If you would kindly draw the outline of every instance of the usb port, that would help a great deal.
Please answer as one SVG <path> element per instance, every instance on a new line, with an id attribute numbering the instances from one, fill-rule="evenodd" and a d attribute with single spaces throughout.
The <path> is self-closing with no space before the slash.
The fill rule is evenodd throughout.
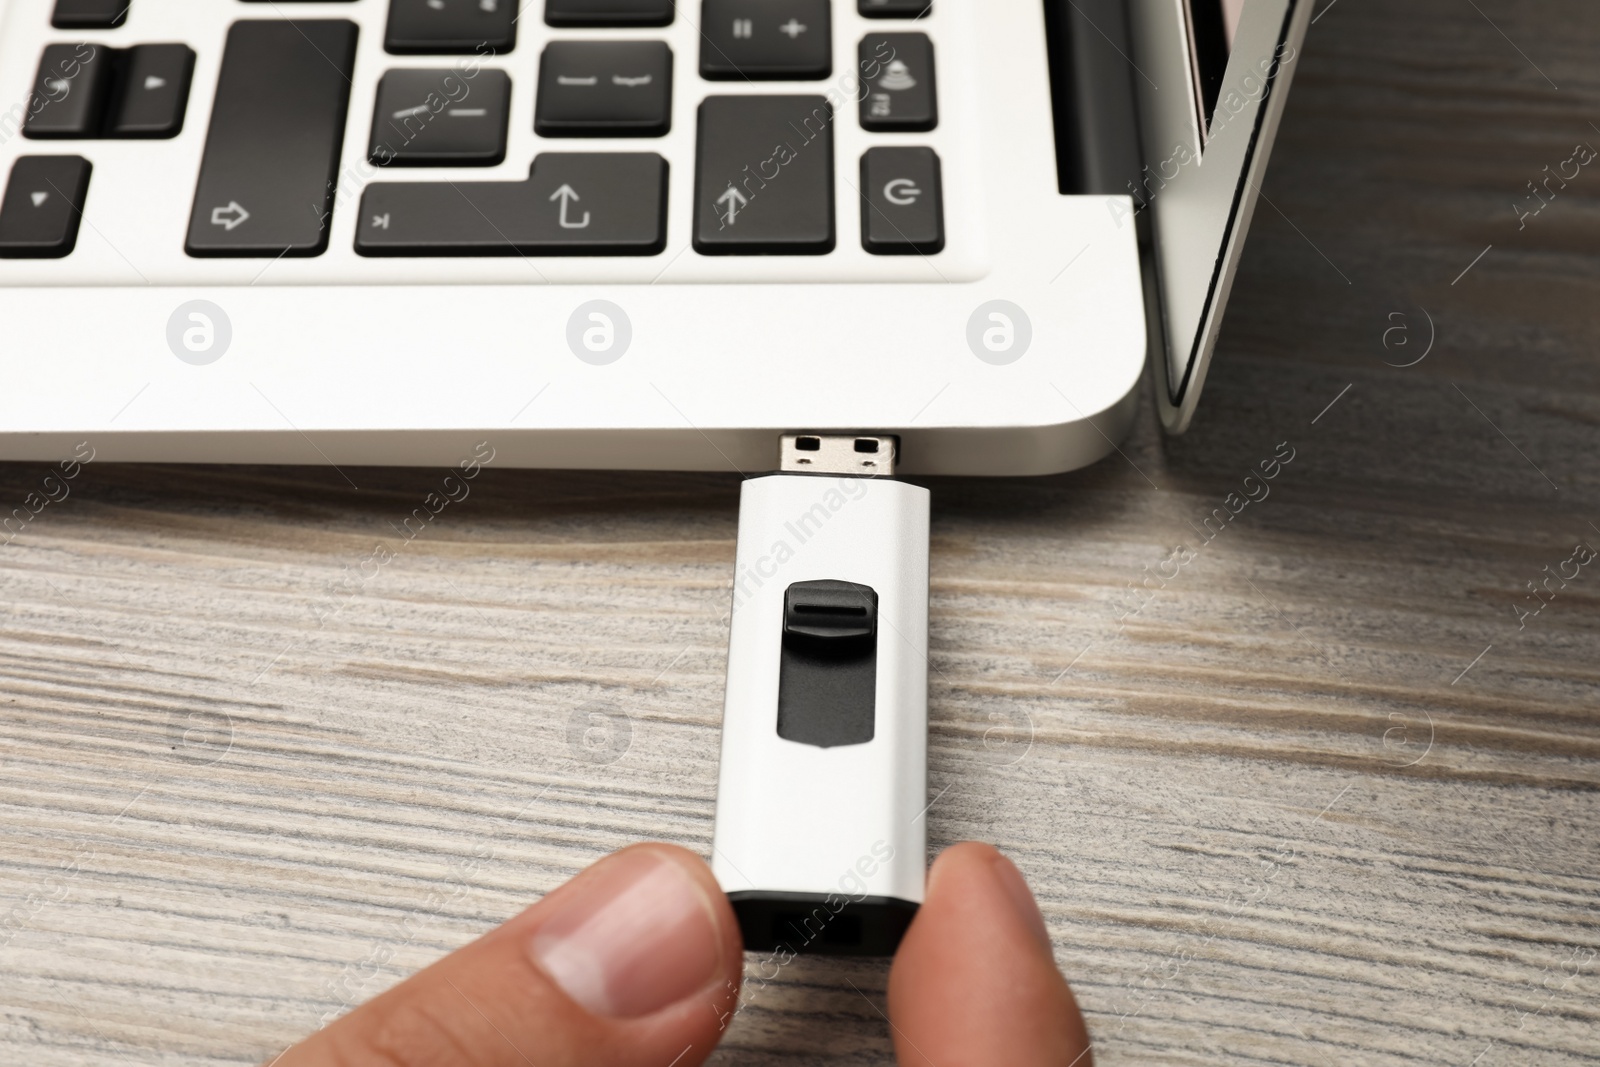
<path id="1" fill-rule="evenodd" d="M 780 470 L 784 472 L 803 472 L 865 476 L 893 476 L 895 468 L 898 441 L 893 436 L 876 436 L 829 434 L 796 434 L 782 436 L 780 440 Z"/>

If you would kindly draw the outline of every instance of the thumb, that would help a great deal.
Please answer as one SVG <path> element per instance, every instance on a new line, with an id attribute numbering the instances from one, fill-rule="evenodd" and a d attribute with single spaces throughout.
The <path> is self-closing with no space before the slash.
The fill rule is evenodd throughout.
<path id="1" fill-rule="evenodd" d="M 607 856 L 518 916 L 319 1031 L 275 1060 L 274 1067 L 529 1067 L 698 1065 L 711 1053 L 736 1002 L 742 967 L 742 945 L 733 911 L 706 865 L 692 853 L 674 846 L 647 843 Z"/>
<path id="2" fill-rule="evenodd" d="M 1046 926 L 1022 875 L 1010 861 L 989 845 L 968 842 L 953 846 L 940 855 L 930 871 L 925 899 L 903 940 L 890 971 L 888 998 L 898 1062 L 905 1067 L 927 1063 L 931 1053 L 940 1065 L 968 1067 L 1092 1067 L 1093 1059 L 1084 1022 L 1069 987 L 1055 965 Z"/>

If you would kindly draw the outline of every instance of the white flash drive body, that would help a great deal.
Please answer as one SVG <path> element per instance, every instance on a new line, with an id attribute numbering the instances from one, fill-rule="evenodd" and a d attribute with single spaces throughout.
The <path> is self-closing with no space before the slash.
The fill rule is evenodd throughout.
<path id="1" fill-rule="evenodd" d="M 712 868 L 740 918 L 746 949 L 862 955 L 891 954 L 923 898 L 925 864 L 926 730 L 929 492 L 891 478 L 783 473 L 746 480 L 742 489 Z"/>

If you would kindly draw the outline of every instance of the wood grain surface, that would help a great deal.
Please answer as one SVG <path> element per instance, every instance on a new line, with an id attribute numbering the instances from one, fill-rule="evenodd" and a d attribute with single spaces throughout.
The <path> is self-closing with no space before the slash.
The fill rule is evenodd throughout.
<path id="1" fill-rule="evenodd" d="M 934 480 L 930 808 L 932 845 L 975 837 L 1000 844 L 1035 885 L 1063 966 L 1088 1012 L 1099 1064 L 1580 1064 L 1600 1055 L 1600 563 L 1573 564 L 1575 545 L 1600 546 L 1600 170 L 1587 168 L 1530 218 L 1527 186 L 1600 135 L 1600 16 L 1583 0 L 1334 0 L 1313 26 L 1200 416 L 1188 437 L 1163 441 L 1148 405 L 1122 455 L 1072 475 L 1042 480 Z M 605 852 L 646 837 L 709 852 L 738 482 L 736 476 L 488 471 L 413 540 L 395 530 L 445 472 L 362 469 L 292 468 L 117 467 L 91 463 L 0 555 L 0 1062 L 30 1064 L 251 1064 L 518 910 Z M 749 998 L 714 1063 L 889 1063 L 883 963 L 799 960 Z M 1209 540 L 1202 522 L 1286 443 L 1294 458 Z M 20 503 L 49 470 L 0 467 L 0 501 Z"/>

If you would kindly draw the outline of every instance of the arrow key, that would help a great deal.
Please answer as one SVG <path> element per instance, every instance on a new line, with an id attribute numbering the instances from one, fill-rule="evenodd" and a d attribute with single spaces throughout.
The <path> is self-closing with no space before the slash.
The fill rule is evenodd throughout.
<path id="1" fill-rule="evenodd" d="M 183 44 L 154 44 L 136 46 L 128 51 L 126 74 L 119 98 L 113 105 L 109 136 L 122 138 L 172 138 L 181 133 L 195 57 L 195 53 Z"/>
<path id="2" fill-rule="evenodd" d="M 49 45 L 43 50 L 33 89 L 33 96 L 23 131 L 27 138 L 90 138 L 98 136 L 111 81 L 112 51 L 95 43 Z"/>
<path id="3" fill-rule="evenodd" d="M 59 258 L 67 256 L 74 249 L 91 169 L 90 162 L 79 156 L 22 156 L 15 161 L 0 209 L 0 258 Z"/>

